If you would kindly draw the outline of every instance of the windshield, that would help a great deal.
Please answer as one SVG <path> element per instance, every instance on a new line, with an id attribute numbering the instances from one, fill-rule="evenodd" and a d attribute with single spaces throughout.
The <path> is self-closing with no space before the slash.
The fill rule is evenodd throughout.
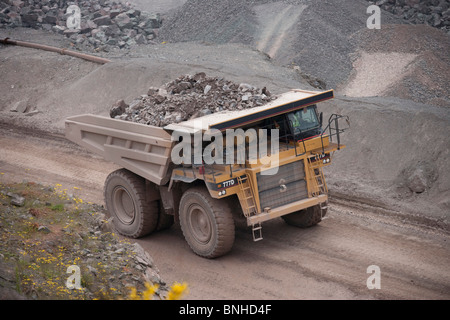
<path id="1" fill-rule="evenodd" d="M 292 126 L 294 131 L 294 135 L 297 135 L 313 129 L 319 128 L 319 122 L 317 116 L 316 109 L 315 111 L 315 106 L 309 106 L 309 107 L 289 113 L 288 118 Z"/>

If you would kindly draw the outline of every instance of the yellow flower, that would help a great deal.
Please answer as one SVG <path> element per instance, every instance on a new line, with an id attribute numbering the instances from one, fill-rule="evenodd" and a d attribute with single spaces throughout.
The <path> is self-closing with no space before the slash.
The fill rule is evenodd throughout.
<path id="1" fill-rule="evenodd" d="M 169 293 L 168 291 L 167 300 L 179 300 L 186 291 L 187 293 L 187 283 L 184 282 L 181 284 L 177 282 L 175 282 L 171 287 Z"/>
<path id="2" fill-rule="evenodd" d="M 151 300 L 156 291 L 159 287 L 159 285 L 158 284 L 150 285 L 147 281 L 145 284 L 146 289 L 143 293 L 142 299 L 145 300 Z"/>
<path id="3" fill-rule="evenodd" d="M 139 300 L 139 295 L 138 297 L 137 291 L 135 287 L 131 287 L 130 291 L 131 289 L 131 291 L 129 295 L 129 299 L 132 300 Z"/>

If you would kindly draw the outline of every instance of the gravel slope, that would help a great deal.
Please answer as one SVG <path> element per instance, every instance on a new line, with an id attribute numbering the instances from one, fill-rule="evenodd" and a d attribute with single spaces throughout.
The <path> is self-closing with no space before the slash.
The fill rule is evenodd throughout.
<path id="1" fill-rule="evenodd" d="M 249 0 L 241 1 L 228 0 L 224 1 L 209 1 L 194 0 L 188 1 L 171 16 L 167 18 L 160 30 L 159 36 L 163 40 L 172 42 L 189 41 L 202 41 L 214 43 L 223 43 L 238 42 L 256 47 L 269 54 L 276 63 L 283 65 L 294 64 L 300 66 L 303 71 L 312 74 L 325 81 L 329 87 L 335 87 L 348 76 L 352 68 L 350 57 L 351 53 L 355 51 L 356 46 L 351 39 L 351 35 L 361 29 L 366 27 L 367 13 L 367 2 L 362 0 L 352 1 L 311 1 L 307 0 L 281 1 L 253 1 Z M 387 13 L 383 16 L 383 23 L 403 23 L 403 20 Z"/>
<path id="2" fill-rule="evenodd" d="M 253 47 L 267 54 L 276 65 L 298 66 L 303 74 L 309 74 L 324 81 L 328 88 L 334 88 L 343 93 L 354 96 L 394 96 L 439 106 L 449 106 L 449 61 L 447 53 L 450 49 L 449 37 L 444 31 L 425 25 L 412 25 L 402 18 L 382 10 L 381 30 L 371 30 L 366 28 L 368 2 L 363 0 L 351 1 L 310 1 L 306 0 L 288 1 L 205 1 L 194 0 L 188 1 L 165 20 L 159 34 L 160 39 L 168 42 L 201 41 L 209 43 L 242 43 Z M 413 61 L 409 61 L 411 53 L 417 55 Z M 385 73 L 390 82 L 386 82 L 381 71 Z M 366 52 L 377 53 L 366 58 Z M 398 54 L 395 56 L 383 56 L 386 53 Z M 377 89 L 381 81 L 384 88 Z"/>

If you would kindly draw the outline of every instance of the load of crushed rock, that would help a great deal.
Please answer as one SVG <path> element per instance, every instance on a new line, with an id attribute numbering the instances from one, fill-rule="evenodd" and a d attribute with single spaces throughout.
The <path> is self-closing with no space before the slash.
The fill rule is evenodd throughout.
<path id="1" fill-rule="evenodd" d="M 113 118 L 156 126 L 163 127 L 172 123 L 177 123 L 217 112 L 228 110 L 232 111 L 241 110 L 263 105 L 276 98 L 265 87 L 261 89 L 245 83 L 237 84 L 222 78 L 208 77 L 205 73 L 201 72 L 194 75 L 183 75 L 174 80 L 167 83 L 160 88 L 150 87 L 147 94 L 135 99 L 128 105 L 122 100 L 117 101 L 110 110 L 110 116 Z"/>

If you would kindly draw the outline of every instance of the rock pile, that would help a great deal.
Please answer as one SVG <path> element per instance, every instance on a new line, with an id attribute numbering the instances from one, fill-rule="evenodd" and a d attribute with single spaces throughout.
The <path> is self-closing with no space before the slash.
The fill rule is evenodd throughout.
<path id="1" fill-rule="evenodd" d="M 88 220 L 91 224 L 91 228 L 80 235 L 80 239 L 90 239 L 88 235 L 93 235 L 97 236 L 98 247 L 101 249 L 96 253 L 83 248 L 80 252 L 80 256 L 84 258 L 87 263 L 101 261 L 104 267 L 110 267 L 115 270 L 110 272 L 109 283 L 112 287 L 121 288 L 126 288 L 133 285 L 140 289 L 144 289 L 146 283 L 158 284 L 160 288 L 156 294 L 161 296 L 166 293 L 168 289 L 165 282 L 161 279 L 159 270 L 155 264 L 151 256 L 144 250 L 140 244 L 123 241 L 118 238 L 111 235 L 115 231 L 112 225 L 112 218 L 108 218 L 104 213 L 96 213 L 82 212 L 83 218 Z M 94 267 L 88 269 L 95 276 L 96 271 Z M 125 267 L 121 270 L 118 270 L 117 266 Z M 128 291 L 124 289 L 120 291 Z"/>
<path id="2" fill-rule="evenodd" d="M 152 43 L 162 22 L 160 15 L 134 9 L 130 5 L 108 0 L 80 1 L 54 0 L 1 0 L 0 5 L 0 26 L 7 27 L 29 27 L 37 29 L 51 30 L 69 37 L 75 46 L 101 48 L 107 51 L 111 47 L 126 48 L 136 44 L 143 44 Z M 75 14 L 73 10 L 67 10 L 72 5 L 77 5 L 79 9 L 80 22 L 79 27 L 71 27 Z"/>
<path id="3" fill-rule="evenodd" d="M 450 4 L 448 0 L 381 0 L 377 1 L 368 1 L 379 6 L 383 9 L 403 18 L 408 21 L 415 24 L 427 24 L 433 27 L 443 29 L 448 33 L 450 33 Z"/>
<path id="4" fill-rule="evenodd" d="M 265 88 L 259 89 L 249 84 L 243 83 L 237 84 L 222 78 L 208 77 L 205 73 L 201 72 L 194 75 L 187 75 L 181 76 L 159 88 L 151 87 L 146 94 L 134 100 L 128 105 L 122 100 L 117 101 L 110 110 L 110 116 L 113 118 L 156 126 L 163 127 L 171 123 L 177 123 L 217 112 L 228 110 L 242 110 L 263 105 L 276 98 Z"/>

